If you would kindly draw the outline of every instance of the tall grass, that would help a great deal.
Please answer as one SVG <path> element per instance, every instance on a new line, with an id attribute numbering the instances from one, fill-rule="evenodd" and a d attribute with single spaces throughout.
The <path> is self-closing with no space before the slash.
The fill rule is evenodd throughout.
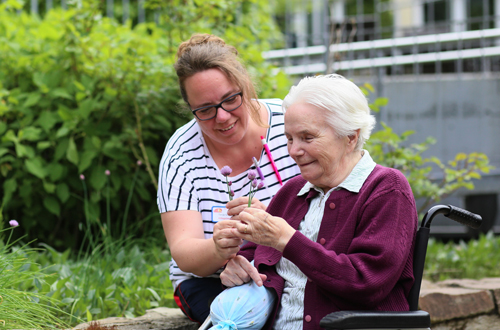
<path id="1" fill-rule="evenodd" d="M 59 305 L 58 301 L 49 295 L 42 293 L 42 288 L 47 278 L 44 270 L 32 262 L 38 254 L 37 250 L 29 248 L 25 245 L 18 246 L 19 241 L 10 242 L 13 228 L 9 228 L 0 231 L 1 235 L 10 230 L 9 237 L 6 241 L 0 240 L 0 329 L 54 329 L 67 327 L 66 323 L 56 316 L 62 316 L 67 315 L 63 310 L 59 309 Z M 26 290 L 28 286 L 30 290 Z"/>
<path id="2" fill-rule="evenodd" d="M 37 274 L 43 275 L 44 281 L 18 279 L 24 291 L 32 293 L 40 300 L 38 306 L 51 306 L 55 300 L 59 302 L 60 310 L 53 310 L 54 318 L 72 325 L 113 316 L 135 317 L 144 314 L 147 309 L 160 306 L 174 307 L 172 286 L 169 277 L 169 268 L 170 254 L 163 235 L 158 214 L 152 215 L 140 221 L 128 221 L 128 211 L 137 176 L 136 174 L 130 188 L 129 198 L 125 207 L 125 215 L 113 227 L 109 206 L 109 190 L 105 190 L 107 214 L 107 220 L 95 219 L 85 206 L 85 223 L 80 227 L 84 232 L 82 245 L 77 251 L 67 250 L 63 252 L 58 251 L 46 244 L 38 244 L 39 250 L 24 254 L 24 264 Z M 143 228 L 157 221 L 157 226 L 153 225 L 146 236 L 141 238 L 133 237 L 138 228 Z M 84 206 L 88 205 L 88 193 L 84 175 L 81 178 L 84 194 L 81 198 Z M 36 309 L 32 309 L 34 315 L 40 312 Z M 112 173 L 106 170 L 106 178 Z M 0 310 L 4 307 L 0 303 Z"/>

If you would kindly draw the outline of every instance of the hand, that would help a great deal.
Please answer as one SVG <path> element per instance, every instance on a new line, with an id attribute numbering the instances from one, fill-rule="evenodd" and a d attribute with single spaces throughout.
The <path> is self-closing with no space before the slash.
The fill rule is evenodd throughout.
<path id="1" fill-rule="evenodd" d="M 246 208 L 236 216 L 233 216 L 231 221 L 236 220 L 240 220 L 239 222 L 235 222 L 232 229 L 234 236 L 236 236 L 261 245 L 272 247 L 282 252 L 289 241 L 294 234 L 296 230 L 292 227 L 283 219 L 279 217 L 275 217 L 264 211 L 254 208 Z"/>
<path id="2" fill-rule="evenodd" d="M 252 280 L 259 286 L 263 286 L 263 281 L 267 279 L 267 276 L 258 272 L 257 268 L 254 267 L 247 259 L 242 256 L 237 256 L 228 262 L 224 271 L 220 275 L 221 280 L 222 284 L 228 287 L 232 287 L 241 285 L 248 282 Z"/>
<path id="3" fill-rule="evenodd" d="M 225 221 L 220 221 L 214 225 L 213 234 L 213 239 L 216 248 L 216 252 L 220 258 L 227 260 L 235 257 L 237 252 L 239 251 L 239 246 L 243 243 L 242 239 L 235 236 L 233 230 L 235 222 L 229 220 Z"/>
<path id="4" fill-rule="evenodd" d="M 248 196 L 243 196 L 245 197 L 240 197 L 235 199 L 231 201 L 226 204 L 226 208 L 228 209 L 228 215 L 237 215 L 246 208 L 248 207 Z M 254 197 L 251 202 L 251 206 L 252 208 L 256 208 L 265 211 L 267 208 L 267 206 Z"/>

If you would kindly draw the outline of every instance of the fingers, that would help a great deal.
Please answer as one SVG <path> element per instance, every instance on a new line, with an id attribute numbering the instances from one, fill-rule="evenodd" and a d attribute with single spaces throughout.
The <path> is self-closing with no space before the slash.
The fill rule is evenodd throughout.
<path id="1" fill-rule="evenodd" d="M 235 199 L 231 201 L 226 204 L 226 208 L 228 209 L 228 215 L 236 215 L 243 211 L 246 208 L 248 208 L 248 197 L 246 196 L 244 197 L 240 197 Z M 250 207 L 255 208 L 266 211 L 267 206 L 261 202 L 256 198 L 252 198 L 251 205 Z"/>
<path id="2" fill-rule="evenodd" d="M 243 243 L 242 239 L 235 236 L 232 229 L 237 221 L 227 220 L 217 223 L 214 228 L 213 240 L 215 244 L 216 252 L 221 259 L 227 260 L 235 257 L 239 250 L 239 246 Z"/>
<path id="3" fill-rule="evenodd" d="M 259 274 L 257 269 L 245 258 L 241 256 L 236 256 L 227 263 L 225 270 L 221 273 L 220 277 L 223 285 L 230 287 L 241 285 L 248 282 L 252 280 L 259 286 L 263 286 L 263 281 L 268 277 L 263 274 Z"/>

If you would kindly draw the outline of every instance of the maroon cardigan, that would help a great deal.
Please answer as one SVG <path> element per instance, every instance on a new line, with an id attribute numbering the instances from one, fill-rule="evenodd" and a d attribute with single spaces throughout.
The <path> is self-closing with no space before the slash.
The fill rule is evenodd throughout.
<path id="1" fill-rule="evenodd" d="M 268 276 L 265 286 L 274 289 L 278 295 L 277 304 L 264 329 L 271 329 L 276 317 L 284 286 L 284 280 L 277 274 L 275 266 L 282 256 L 294 263 L 308 278 L 305 290 L 303 324 L 303 329 L 320 329 L 319 322 L 323 317 L 332 312 L 342 310 L 374 310 L 405 311 L 409 309 L 407 297 L 414 281 L 413 272 L 413 252 L 418 220 L 414 197 L 407 180 L 399 171 L 377 165 L 364 183 L 359 193 L 350 192 L 344 189 L 332 192 L 327 201 L 317 241 L 313 242 L 297 231 L 286 246 L 283 254 L 272 248 L 248 242 L 239 253 L 249 260 L 254 260 L 259 272 Z M 271 214 L 286 219 L 290 225 L 297 229 L 308 210 L 310 199 L 318 194 L 314 189 L 302 196 L 296 196 L 307 181 L 299 176 L 289 181 L 275 196 L 266 210 Z"/>

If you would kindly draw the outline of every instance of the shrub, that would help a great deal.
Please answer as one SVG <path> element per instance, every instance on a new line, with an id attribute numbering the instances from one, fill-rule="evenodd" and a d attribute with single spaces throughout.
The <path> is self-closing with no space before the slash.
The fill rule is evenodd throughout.
<path id="1" fill-rule="evenodd" d="M 111 230 L 103 221 L 106 213 L 105 196 L 106 170 L 110 170 L 109 181 L 110 210 L 113 227 L 118 222 L 136 223 L 141 220 L 148 219 L 136 234 L 152 236 L 163 240 L 155 198 L 158 162 L 168 139 L 175 130 L 189 119 L 176 110 L 180 99 L 176 77 L 172 66 L 177 44 L 198 28 L 202 32 L 218 24 L 215 20 L 201 21 L 187 29 L 191 18 L 189 8 L 175 8 L 188 16 L 176 17 L 169 30 L 151 23 L 134 26 L 120 24 L 114 20 L 102 17 L 98 1 L 83 1 L 81 8 L 49 11 L 43 19 L 16 10 L 16 1 L 10 0 L 0 5 L 0 164 L 0 182 L 4 192 L 0 207 L 0 217 L 22 219 L 28 239 L 37 238 L 57 248 L 78 247 L 86 219 L 90 219 L 90 225 L 101 230 Z M 264 25 L 258 28 L 231 16 L 216 30 L 229 42 L 237 45 L 251 66 L 262 62 L 261 51 L 253 41 L 271 28 Z M 258 81 L 263 81 L 263 96 L 282 94 L 287 81 L 282 75 L 272 78 L 267 64 L 260 68 L 249 68 Z M 88 184 L 89 203 L 84 207 L 84 193 L 79 177 L 83 173 Z M 253 1 L 233 1 L 243 9 L 255 11 Z M 124 210 L 135 175 L 136 180 L 128 211 Z M 197 8 L 193 13 L 201 15 L 206 5 L 190 4 Z M 204 14 L 215 17 L 220 14 L 213 10 Z M 138 161 L 143 164 L 136 174 Z M 120 227 L 112 231 L 119 235 Z M 232 11 L 227 7 L 225 13 Z"/>

